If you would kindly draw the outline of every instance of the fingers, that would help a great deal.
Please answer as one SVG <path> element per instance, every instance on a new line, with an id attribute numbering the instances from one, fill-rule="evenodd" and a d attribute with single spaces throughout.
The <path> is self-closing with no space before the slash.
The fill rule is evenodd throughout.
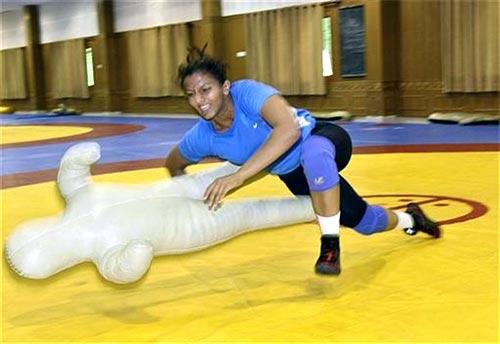
<path id="1" fill-rule="evenodd" d="M 215 205 L 213 209 L 215 211 L 219 210 L 223 205 L 224 204 L 221 200 L 221 202 Z"/>
<path id="2" fill-rule="evenodd" d="M 208 206 L 210 210 L 216 210 L 222 205 L 222 201 L 225 196 L 232 190 L 236 188 L 242 184 L 242 181 L 237 177 L 238 176 L 234 174 L 215 179 L 206 189 L 204 195 L 204 201 Z"/>
<path id="3" fill-rule="evenodd" d="M 204 199 L 210 210 L 217 210 L 221 205 L 223 199 L 229 190 L 229 187 L 219 180 L 215 180 L 206 190 L 204 195 Z"/>

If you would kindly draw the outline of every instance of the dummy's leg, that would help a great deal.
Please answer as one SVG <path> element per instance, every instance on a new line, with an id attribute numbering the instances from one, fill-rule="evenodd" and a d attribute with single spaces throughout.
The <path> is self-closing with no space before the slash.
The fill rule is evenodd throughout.
<path id="1" fill-rule="evenodd" d="M 315 217 L 310 198 L 306 196 L 295 197 L 239 200 L 229 202 L 216 211 L 209 210 L 203 203 L 193 200 L 185 203 L 186 209 L 190 208 L 189 212 L 193 214 L 186 221 L 181 233 L 175 229 L 169 242 L 175 242 L 175 246 L 164 245 L 156 254 L 160 255 L 167 254 L 176 254 L 200 250 L 228 240 L 243 233 L 256 230 L 312 221 Z"/>
<path id="2" fill-rule="evenodd" d="M 215 212 L 211 211 L 214 215 L 213 219 L 217 222 L 218 233 L 231 232 L 230 236 L 235 233 L 241 233 L 250 230 L 265 228 L 269 228 L 310 221 L 314 220 L 315 217 L 310 197 L 304 196 L 299 196 L 294 198 L 287 197 L 283 198 L 255 199 L 234 202 L 230 202 Z M 205 221 L 209 221 L 209 217 L 206 217 Z"/>
<path id="3" fill-rule="evenodd" d="M 124 245 L 120 245 L 114 246 L 107 250 L 97 262 L 95 262 L 102 276 L 106 279 L 115 283 L 123 284 L 137 281 L 142 277 L 149 268 L 152 259 L 154 255 L 152 246 L 147 240 L 133 240 Z"/>
<path id="4" fill-rule="evenodd" d="M 92 142 L 84 142 L 70 147 L 63 156 L 60 163 L 57 180 L 59 189 L 62 196 L 66 199 L 70 197 L 77 190 L 87 185 L 91 182 L 90 166 L 100 159 L 100 147 L 98 143 Z"/>
<path id="5" fill-rule="evenodd" d="M 203 199 L 203 195 L 207 187 L 217 178 L 231 174 L 236 172 L 240 167 L 227 162 L 220 166 L 204 171 L 189 175 L 185 175 L 172 178 L 171 182 L 176 194 L 180 196 L 196 199 Z"/>

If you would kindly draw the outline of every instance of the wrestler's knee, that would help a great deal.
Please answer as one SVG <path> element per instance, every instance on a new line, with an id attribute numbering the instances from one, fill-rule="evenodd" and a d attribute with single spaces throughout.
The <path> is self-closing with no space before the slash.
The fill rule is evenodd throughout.
<path id="1" fill-rule="evenodd" d="M 361 220 L 354 228 L 358 232 L 364 235 L 370 235 L 379 232 L 383 231 L 387 228 L 388 220 L 387 215 L 383 207 L 379 206 L 368 205 L 364 214 Z"/>
<path id="2" fill-rule="evenodd" d="M 310 190 L 314 192 L 319 192 L 324 191 L 333 187 L 339 183 L 339 179 L 337 167 L 335 161 L 335 147 L 329 140 L 321 136 L 312 135 L 302 144 L 301 158 L 301 162 Z"/>

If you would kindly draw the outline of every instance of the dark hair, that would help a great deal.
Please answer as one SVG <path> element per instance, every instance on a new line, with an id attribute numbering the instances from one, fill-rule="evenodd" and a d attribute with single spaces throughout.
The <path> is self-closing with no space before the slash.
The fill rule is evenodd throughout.
<path id="1" fill-rule="evenodd" d="M 186 63 L 181 64 L 178 69 L 177 80 L 182 90 L 184 88 L 183 83 L 185 78 L 197 72 L 207 73 L 214 77 L 222 86 L 226 79 L 226 64 L 221 61 L 214 58 L 205 53 L 205 50 L 208 44 L 207 42 L 202 49 L 195 47 L 189 49 L 186 59 Z"/>

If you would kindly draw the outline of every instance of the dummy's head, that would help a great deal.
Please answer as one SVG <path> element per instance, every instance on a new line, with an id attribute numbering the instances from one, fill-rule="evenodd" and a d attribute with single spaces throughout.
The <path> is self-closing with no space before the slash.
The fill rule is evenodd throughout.
<path id="1" fill-rule="evenodd" d="M 78 247 L 78 240 L 71 240 L 70 236 L 66 234 L 66 228 L 57 225 L 59 218 L 53 217 L 36 220 L 25 223 L 20 228 L 15 230 L 6 240 L 5 254 L 7 262 L 15 272 L 24 277 L 36 279 L 46 278 L 60 271 L 70 267 L 81 261 L 75 252 L 79 252 Z"/>
<path id="2" fill-rule="evenodd" d="M 204 53 L 207 45 L 202 49 L 194 48 L 190 50 L 185 63 L 179 66 L 178 73 L 178 82 L 185 93 L 188 99 L 189 104 L 194 108 L 203 119 L 210 120 L 217 116 L 227 105 L 229 97 L 229 91 L 230 83 L 226 76 L 226 65 L 220 61 Z"/>

